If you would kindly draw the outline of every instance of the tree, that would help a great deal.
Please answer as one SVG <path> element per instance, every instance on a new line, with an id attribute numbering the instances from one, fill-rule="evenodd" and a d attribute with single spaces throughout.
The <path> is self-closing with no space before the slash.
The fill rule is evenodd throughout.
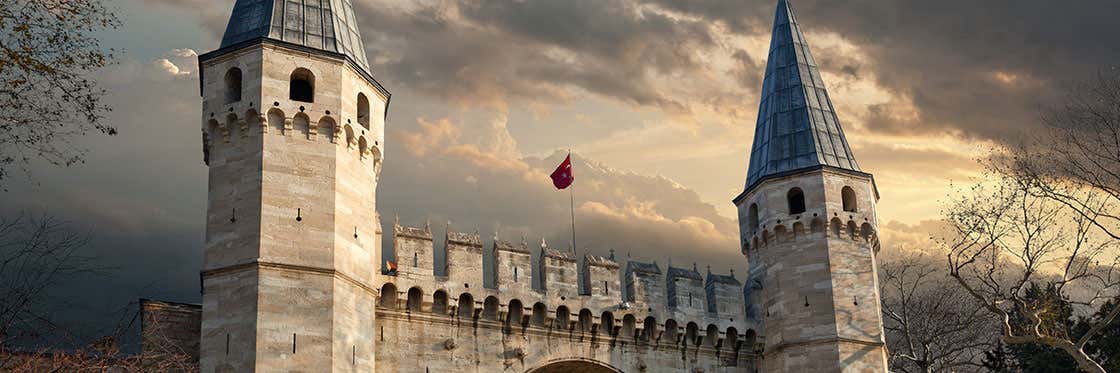
<path id="1" fill-rule="evenodd" d="M 1114 321 L 1100 332 L 1100 336 L 1092 341 L 1086 348 L 1086 352 L 1093 356 L 1096 356 L 1106 370 L 1114 372 L 1120 372 L 1120 322 Z M 1096 325 L 1100 324 L 1113 313 L 1116 308 L 1120 308 L 1120 301 L 1113 300 L 1100 307 L 1096 313 L 1089 317 L 1079 320 L 1076 326 L 1077 330 L 1084 332 L 1090 330 Z"/>
<path id="2" fill-rule="evenodd" d="M 1052 200 L 1065 206 L 1081 216 L 1113 239 L 1120 239 L 1120 214 L 1115 213 L 1120 204 L 1120 70 L 1101 71 L 1096 78 L 1079 83 L 1067 90 L 1064 104 L 1046 109 L 1042 116 L 1043 128 L 1021 144 L 999 150 L 1008 156 L 996 158 L 993 163 L 1000 173 L 1018 183 L 1027 191 L 1034 195 Z"/>
<path id="3" fill-rule="evenodd" d="M 983 305 L 974 301 L 959 288 L 952 284 L 942 265 L 933 257 L 922 255 L 908 255 L 898 259 L 883 262 L 880 267 L 882 296 L 882 309 L 888 349 L 891 353 L 891 367 L 893 371 L 908 372 L 929 372 L 952 371 L 979 368 L 983 352 L 992 348 L 998 341 L 993 322 L 987 316 Z"/>
<path id="4" fill-rule="evenodd" d="M 97 86 L 90 74 L 110 64 L 114 58 L 110 51 L 103 51 L 96 34 L 117 27 L 119 22 L 114 13 L 105 8 L 100 0 L 0 0 L 0 108 L 0 180 L 0 187 L 15 167 L 30 173 L 27 167 L 32 159 L 42 159 L 54 165 L 69 166 L 83 161 L 84 150 L 74 146 L 71 139 L 94 131 L 110 135 L 116 134 L 116 129 L 108 123 L 106 117 L 111 108 L 102 101 L 105 91 Z"/>
<path id="5" fill-rule="evenodd" d="M 1083 371 L 1104 372 L 1101 361 L 1086 353 L 1085 347 L 1116 319 L 1115 310 L 1095 321 L 1080 335 L 1071 332 L 1062 318 L 1064 303 L 1096 310 L 1108 299 L 1114 299 L 1120 286 L 1120 245 L 1101 230 L 1089 215 L 1034 192 L 1030 185 L 995 171 L 991 178 L 994 183 L 975 185 L 970 194 L 951 200 L 944 219 L 952 234 L 939 241 L 948 253 L 949 274 L 967 294 L 980 303 L 998 321 L 1002 342 L 1009 345 L 1038 344 L 1060 350 L 1072 358 Z M 1049 290 L 1055 296 L 1032 296 L 1031 290 L 1035 285 Z"/>
<path id="6" fill-rule="evenodd" d="M 68 336 L 53 323 L 48 312 L 44 311 L 52 287 L 61 281 L 80 274 L 98 271 L 91 258 L 81 254 L 89 241 L 89 235 L 70 230 L 65 223 L 47 217 L 31 218 L 24 214 L 11 218 L 0 218 L 0 350 L 16 345 L 57 344 L 46 339 Z"/>

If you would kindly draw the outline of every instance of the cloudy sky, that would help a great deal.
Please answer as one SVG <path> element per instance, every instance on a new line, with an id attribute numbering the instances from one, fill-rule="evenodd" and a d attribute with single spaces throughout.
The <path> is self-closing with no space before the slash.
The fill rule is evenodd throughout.
<path id="1" fill-rule="evenodd" d="M 552 189 L 547 175 L 569 147 L 575 155 L 577 229 L 581 247 L 602 254 L 613 248 L 620 254 L 682 265 L 713 265 L 713 272 L 744 267 L 731 199 L 743 189 L 775 4 L 773 0 L 575 0 L 551 1 L 433 0 L 356 0 L 356 10 L 374 76 L 393 93 L 378 208 L 390 225 L 394 216 L 413 226 L 431 220 L 438 235 L 450 220 L 453 229 L 513 240 L 547 238 L 553 247 L 567 247 L 569 195 Z M 829 89 L 852 149 L 863 169 L 874 174 L 881 194 L 879 209 L 886 247 L 920 245 L 952 183 L 965 184 L 981 172 L 974 160 L 995 144 L 1012 140 L 1036 127 L 1039 107 L 1054 103 L 1063 86 L 1120 62 L 1120 47 L 1113 36 L 1120 1 L 1086 0 L 1073 5 L 1047 0 L 987 1 L 961 0 L 798 0 L 793 4 Z M 205 209 L 206 170 L 202 160 L 196 55 L 216 49 L 233 0 L 112 0 L 125 24 L 104 36 L 106 45 L 122 51 L 119 63 L 101 74 L 121 136 L 84 138 L 76 144 L 90 150 L 85 164 L 66 169 L 36 168 L 33 181 L 18 180 L 0 195 L 4 215 L 25 211 L 57 215 L 94 234 L 91 251 L 116 270 L 104 276 L 69 284 L 66 290 L 105 310 L 142 296 L 198 303 L 198 275 Z"/>

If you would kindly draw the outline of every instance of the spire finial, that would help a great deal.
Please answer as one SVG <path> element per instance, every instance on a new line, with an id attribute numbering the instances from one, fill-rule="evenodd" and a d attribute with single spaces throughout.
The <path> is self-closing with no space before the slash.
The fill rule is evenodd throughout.
<path id="1" fill-rule="evenodd" d="M 735 279 L 735 275 L 734 268 L 731 268 L 730 271 L 730 276 L 734 279 Z"/>
<path id="2" fill-rule="evenodd" d="M 693 271 L 698 273 L 697 263 L 695 262 L 693 262 Z"/>
<path id="3" fill-rule="evenodd" d="M 611 248 L 610 250 L 609 248 L 609 259 L 613 261 L 615 261 L 616 260 L 615 255 L 615 249 Z"/>
<path id="4" fill-rule="evenodd" d="M 425 231 L 429 233 L 431 232 L 431 228 L 430 219 L 426 219 L 425 224 Z"/>
<path id="5" fill-rule="evenodd" d="M 710 275 L 711 275 L 711 266 L 709 265 L 707 265 L 707 274 Z"/>
<path id="6" fill-rule="evenodd" d="M 542 251 L 547 248 L 546 240 L 543 236 L 541 239 L 541 247 Z"/>

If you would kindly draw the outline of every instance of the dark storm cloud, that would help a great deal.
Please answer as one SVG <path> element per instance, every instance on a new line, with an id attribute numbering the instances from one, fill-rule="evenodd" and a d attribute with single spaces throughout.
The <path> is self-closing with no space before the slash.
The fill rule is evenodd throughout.
<path id="1" fill-rule="evenodd" d="M 711 30 L 704 20 L 675 19 L 625 0 L 604 1 L 541 1 L 519 2 L 480 1 L 442 2 L 405 11 L 393 7 L 359 6 L 358 10 L 366 28 L 366 46 L 388 81 L 463 101 L 513 100 L 518 99 L 553 101 L 565 94 L 567 88 L 576 88 L 632 104 L 653 106 L 681 112 L 687 103 L 654 85 L 659 77 L 673 75 L 684 77 L 706 68 L 706 63 L 698 59 L 696 50 L 716 45 Z"/>
<path id="2" fill-rule="evenodd" d="M 1068 81 L 1090 78 L 1096 70 L 1114 67 L 1120 60 L 1120 43 L 1116 37 L 1116 15 L 1120 13 L 1120 1 L 1092 0 L 1072 3 L 1046 0 L 1000 1 L 945 0 L 941 1 L 905 0 L 872 0 L 848 2 L 817 0 L 797 0 L 792 3 L 799 21 L 813 43 L 812 34 L 835 32 L 860 46 L 875 64 L 866 75 L 896 93 L 910 97 L 921 113 L 919 122 L 898 124 L 887 121 L 872 121 L 870 130 L 901 134 L 912 134 L 950 131 L 973 137 L 999 140 L 1013 136 L 1035 124 L 1038 105 L 1052 104 L 1055 94 Z M 773 2 L 767 0 L 768 7 L 749 6 L 728 7 L 725 1 L 690 1 L 660 0 L 656 2 L 699 16 L 731 24 L 769 25 L 773 18 Z M 853 72 L 851 65 L 838 64 L 821 58 L 821 70 L 843 73 Z M 828 57 L 815 48 L 818 57 Z"/>
<path id="3" fill-rule="evenodd" d="M 680 113 L 695 104 L 723 105 L 743 96 L 742 91 L 680 92 L 656 83 L 665 79 L 687 80 L 709 70 L 711 63 L 697 56 L 714 47 L 742 62 L 744 53 L 761 56 L 768 52 L 717 43 L 719 32 L 758 36 L 769 34 L 774 15 L 774 1 L 700 0 L 505 1 L 483 0 L 447 0 L 407 6 L 394 2 L 360 2 L 356 4 L 368 52 L 375 57 L 374 73 L 394 86 L 403 86 L 465 104 L 507 104 L 511 101 L 553 102 L 571 97 L 571 87 L 629 103 Z M 1120 47 L 1115 36 L 1115 16 L 1120 13 L 1120 1 L 1089 0 L 1073 4 L 1046 0 L 1000 1 L 970 1 L 868 0 L 852 2 L 797 0 L 792 5 L 811 42 L 822 33 L 835 33 L 858 46 L 870 62 L 860 65 L 817 45 L 813 48 L 823 71 L 872 80 L 916 106 L 920 116 L 905 121 L 892 113 L 898 108 L 882 105 L 868 123 L 868 130 L 892 134 L 956 134 L 971 138 L 1002 140 L 1035 125 L 1038 106 L 1052 103 L 1065 82 L 1091 77 L 1096 70 L 1110 68 L 1120 62 Z M 748 75 L 738 74 L 735 82 L 746 92 L 758 91 L 760 83 Z M 225 23 L 226 15 L 200 14 L 208 28 Z M 197 8 L 208 0 L 194 0 L 184 3 Z"/>

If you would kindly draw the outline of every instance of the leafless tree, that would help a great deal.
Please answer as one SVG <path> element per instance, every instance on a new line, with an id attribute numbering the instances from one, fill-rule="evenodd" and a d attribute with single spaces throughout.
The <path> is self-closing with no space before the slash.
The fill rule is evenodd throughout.
<path id="1" fill-rule="evenodd" d="M 1055 318 L 1059 302 L 1028 297 L 1027 290 L 1034 286 L 1053 289 L 1072 305 L 1096 310 L 1106 299 L 1115 298 L 1120 287 L 1120 256 L 1117 241 L 1105 234 L 1094 221 L 1096 215 L 1036 194 L 1029 186 L 997 172 L 991 178 L 997 181 L 975 186 L 970 192 L 951 201 L 945 212 L 945 221 L 952 231 L 941 243 L 948 252 L 949 274 L 974 300 L 981 303 L 998 322 L 1002 341 L 1007 344 L 1035 343 L 1052 347 L 1068 353 L 1085 372 L 1105 372 L 1100 364 L 1084 352 L 1084 346 L 1117 318 L 1115 311 L 1079 336 L 1071 335 L 1064 322 Z"/>
<path id="2" fill-rule="evenodd" d="M 1037 196 L 1048 198 L 1065 206 L 1114 239 L 1120 239 L 1120 143 L 1120 70 L 1114 69 L 1099 73 L 1095 79 L 1082 82 L 1068 89 L 1064 105 L 1047 109 L 1042 116 L 1043 130 L 1026 139 L 1022 144 L 999 149 L 1008 156 L 997 158 L 993 165 L 996 170 L 1020 184 L 1027 191 Z"/>
<path id="3" fill-rule="evenodd" d="M 102 101 L 105 91 L 89 76 L 114 61 L 111 51 L 103 50 L 96 35 L 119 24 L 117 17 L 98 0 L 0 0 L 0 108 L 0 180 L 0 188 L 13 167 L 28 171 L 28 163 L 33 159 L 41 159 L 53 164 L 66 166 L 81 162 L 84 151 L 70 142 L 73 138 L 94 131 L 111 135 L 117 130 L 107 123 L 106 116 L 110 108 Z"/>
<path id="4" fill-rule="evenodd" d="M 89 274 L 101 274 L 109 269 L 97 266 L 95 259 L 84 252 L 91 237 L 86 233 L 73 230 L 68 223 L 49 217 L 34 217 L 23 214 L 10 218 L 0 217 L 0 372 L 36 372 L 175 371 L 184 372 L 197 371 L 197 358 L 173 340 L 160 334 L 166 329 L 155 325 L 147 326 L 143 336 L 146 348 L 139 354 L 124 354 L 116 343 L 128 333 L 133 333 L 141 311 L 137 304 L 127 305 L 113 313 L 120 315 L 116 326 L 103 337 L 87 343 L 79 336 L 52 320 L 50 310 L 59 306 L 51 297 L 51 291 L 62 281 Z"/>
<path id="5" fill-rule="evenodd" d="M 50 217 L 33 217 L 24 214 L 9 218 L 0 217 L 0 348 L 4 348 L 15 342 L 28 343 L 44 343 L 38 338 L 58 337 L 66 331 L 59 329 L 43 309 L 49 298 L 49 290 L 61 281 L 83 273 L 90 273 L 98 270 L 91 258 L 84 255 L 83 250 L 89 240 L 88 234 L 71 230 L 66 224 Z"/>
<path id="6" fill-rule="evenodd" d="M 891 354 L 891 367 L 893 371 L 907 372 L 978 371 L 984 351 L 994 346 L 998 337 L 996 326 L 981 303 L 974 300 L 953 283 L 939 258 L 927 255 L 911 254 L 897 259 L 885 260 L 880 267 L 884 324 L 888 348 Z"/>

